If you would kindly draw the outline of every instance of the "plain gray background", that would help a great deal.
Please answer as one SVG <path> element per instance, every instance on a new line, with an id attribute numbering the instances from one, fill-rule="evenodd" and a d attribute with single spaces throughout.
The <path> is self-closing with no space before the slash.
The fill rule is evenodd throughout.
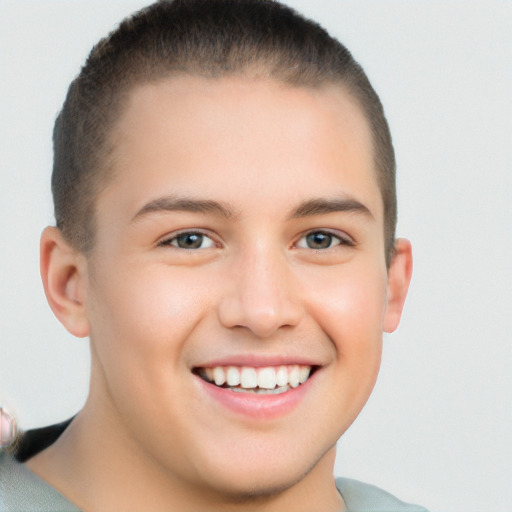
<path id="1" fill-rule="evenodd" d="M 398 163 L 399 218 L 398 234 L 412 240 L 415 258 L 414 278 L 401 327 L 394 335 L 386 336 L 382 369 L 377 387 L 365 410 L 340 442 L 336 473 L 374 483 L 407 500 L 418 502 L 436 512 L 512 512 L 512 168 L 512 3 L 507 1 L 341 0 L 289 0 L 290 4 L 322 23 L 349 48 L 364 67 L 383 101 L 393 134 Z M 13 411 L 24 428 L 46 425 L 72 416 L 82 405 L 88 388 L 88 342 L 70 337 L 53 317 L 44 299 L 38 273 L 38 238 L 44 226 L 53 222 L 49 184 L 52 160 L 50 131 L 69 84 L 93 44 L 127 14 L 147 3 L 142 0 L 48 1 L 0 0 L 0 405 Z"/>

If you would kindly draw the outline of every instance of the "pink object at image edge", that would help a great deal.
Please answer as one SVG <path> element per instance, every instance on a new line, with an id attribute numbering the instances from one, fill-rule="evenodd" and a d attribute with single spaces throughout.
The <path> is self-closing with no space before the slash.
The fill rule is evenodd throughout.
<path id="1" fill-rule="evenodd" d="M 10 445 L 14 441 L 16 433 L 16 424 L 13 416 L 3 408 L 0 408 L 0 446 L 4 447 Z"/>

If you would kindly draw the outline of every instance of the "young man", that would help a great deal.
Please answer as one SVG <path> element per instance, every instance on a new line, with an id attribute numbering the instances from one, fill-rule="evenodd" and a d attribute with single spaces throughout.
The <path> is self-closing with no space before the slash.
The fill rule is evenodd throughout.
<path id="1" fill-rule="evenodd" d="M 336 442 L 355 419 L 371 393 L 379 368 L 383 333 L 397 328 L 411 275 L 412 260 L 409 242 L 395 238 L 396 208 L 393 147 L 380 102 L 363 72 L 348 51 L 318 26 L 279 4 L 265 0 L 179 0 L 158 2 L 129 19 L 94 48 L 79 76 L 71 85 L 55 127 L 52 187 L 57 225 L 46 229 L 41 239 L 41 272 L 49 305 L 68 331 L 91 340 L 91 388 L 84 408 L 69 422 L 27 433 L 15 448 L 15 456 L 2 455 L 2 510 L 243 511 L 419 511 L 374 487 L 332 476 Z"/>

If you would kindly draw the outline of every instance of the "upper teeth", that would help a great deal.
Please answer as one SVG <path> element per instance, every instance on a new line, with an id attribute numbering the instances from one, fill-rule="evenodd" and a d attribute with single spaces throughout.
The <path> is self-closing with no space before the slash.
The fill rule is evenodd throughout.
<path id="1" fill-rule="evenodd" d="M 277 387 L 290 386 L 288 387 L 295 388 L 308 379 L 311 371 L 311 366 L 295 365 L 280 365 L 282 366 L 255 367 L 219 366 L 212 368 L 202 368 L 199 373 L 202 377 L 218 386 L 228 385 L 228 387 L 234 387 L 239 386 L 244 389 L 251 389 L 258 388 L 271 390 Z"/>

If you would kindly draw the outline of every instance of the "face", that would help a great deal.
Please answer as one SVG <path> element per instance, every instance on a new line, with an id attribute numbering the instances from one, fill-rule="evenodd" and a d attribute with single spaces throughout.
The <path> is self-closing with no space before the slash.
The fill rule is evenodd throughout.
<path id="1" fill-rule="evenodd" d="M 340 88 L 298 88 L 267 81 L 228 79 L 209 80 L 189 77 L 165 81 L 135 89 L 114 132 L 116 148 L 114 179 L 98 198 L 96 246 L 87 263 L 86 305 L 93 353 L 92 391 L 104 416 L 118 425 L 118 439 L 135 439 L 137 449 L 183 482 L 223 492 L 286 488 L 332 457 L 336 441 L 357 416 L 373 388 L 380 364 L 382 335 L 387 319 L 388 272 L 385 266 L 382 201 L 373 172 L 370 131 L 357 105 Z"/>

